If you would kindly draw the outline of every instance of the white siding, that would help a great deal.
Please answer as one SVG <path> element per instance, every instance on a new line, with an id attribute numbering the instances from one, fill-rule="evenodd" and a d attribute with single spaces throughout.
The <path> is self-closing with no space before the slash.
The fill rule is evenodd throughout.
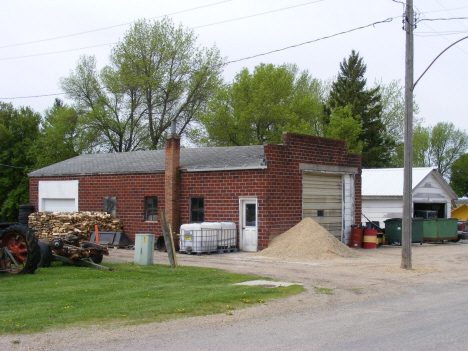
<path id="1" fill-rule="evenodd" d="M 403 214 L 403 201 L 400 199 L 391 199 L 386 200 L 378 200 L 362 199 L 362 213 L 366 216 L 372 221 L 379 221 L 381 229 L 385 227 L 384 221 L 391 218 L 401 218 Z M 367 220 L 363 215 L 362 220 L 364 224 Z"/>
<path id="2" fill-rule="evenodd" d="M 354 224 L 355 207 L 355 203 L 354 201 L 355 197 L 354 180 L 354 175 L 343 175 L 343 228 L 343 232 L 342 241 L 346 244 L 348 244 L 350 236 L 351 229 L 351 225 Z"/>

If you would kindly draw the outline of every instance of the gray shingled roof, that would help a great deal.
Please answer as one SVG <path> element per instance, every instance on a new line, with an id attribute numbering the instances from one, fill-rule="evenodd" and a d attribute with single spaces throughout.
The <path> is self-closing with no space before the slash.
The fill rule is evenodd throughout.
<path id="1" fill-rule="evenodd" d="M 66 176 L 77 175 L 106 174 L 151 173 L 157 173 L 164 172 L 165 156 L 165 150 L 151 150 L 149 151 L 139 151 L 123 153 L 93 154 L 87 154 L 78 156 L 43 168 L 29 173 L 29 177 Z M 203 171 L 253 169 L 267 168 L 264 159 L 264 150 L 262 145 L 254 146 L 224 147 L 202 148 L 181 148 L 180 168 L 190 172 Z"/>

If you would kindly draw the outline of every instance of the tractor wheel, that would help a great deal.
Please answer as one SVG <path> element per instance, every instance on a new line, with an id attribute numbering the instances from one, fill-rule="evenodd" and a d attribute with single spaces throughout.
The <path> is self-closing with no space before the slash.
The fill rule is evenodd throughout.
<path id="1" fill-rule="evenodd" d="M 90 257 L 89 257 L 95 264 L 99 264 L 101 263 L 103 259 L 103 255 L 99 254 L 90 254 Z M 82 246 L 82 248 L 91 248 L 100 249 L 103 247 L 101 246 L 96 244 L 88 243 L 84 243 Z"/>
<path id="2" fill-rule="evenodd" d="M 19 225 L 13 225 L 4 230 L 0 235 L 0 249 L 7 253 L 0 261 L 0 270 L 8 273 L 17 274 L 34 273 L 41 258 L 41 254 L 37 239 L 32 232 L 29 231 L 27 227 Z"/>

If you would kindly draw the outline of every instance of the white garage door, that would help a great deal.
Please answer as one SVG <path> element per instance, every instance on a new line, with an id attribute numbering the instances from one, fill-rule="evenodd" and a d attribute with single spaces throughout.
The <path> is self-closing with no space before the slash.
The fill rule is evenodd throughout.
<path id="1" fill-rule="evenodd" d="M 333 235 L 340 239 L 342 228 L 342 210 L 343 206 L 342 195 L 343 191 L 342 184 L 342 175 L 309 173 L 303 172 L 303 218 L 310 217 L 329 231 Z"/>
<path id="2" fill-rule="evenodd" d="M 43 205 L 44 211 L 51 211 L 68 212 L 72 212 L 76 211 L 76 204 L 75 199 L 43 199 Z"/>

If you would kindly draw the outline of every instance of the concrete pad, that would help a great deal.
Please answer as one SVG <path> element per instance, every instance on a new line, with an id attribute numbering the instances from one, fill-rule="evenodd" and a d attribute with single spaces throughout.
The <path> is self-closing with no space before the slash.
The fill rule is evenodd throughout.
<path id="1" fill-rule="evenodd" d="M 258 280 L 252 280 L 250 281 L 242 282 L 234 284 L 235 285 L 242 285 L 255 286 L 270 287 L 272 288 L 277 287 L 281 287 L 279 286 L 285 287 L 293 285 L 303 285 L 302 283 L 298 283 L 282 282 L 278 281 Z"/>

